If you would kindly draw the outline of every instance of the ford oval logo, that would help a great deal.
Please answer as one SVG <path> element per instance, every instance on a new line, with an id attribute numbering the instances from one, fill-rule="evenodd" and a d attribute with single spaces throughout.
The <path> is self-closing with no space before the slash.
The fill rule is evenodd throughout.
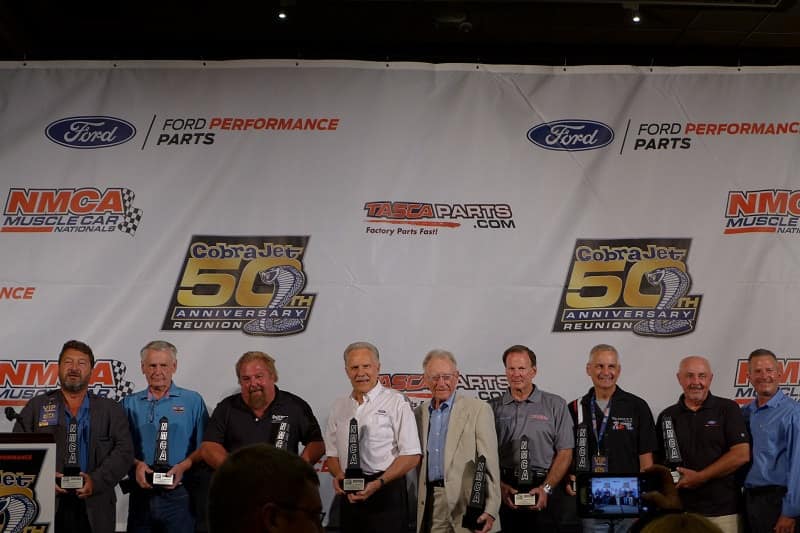
<path id="1" fill-rule="evenodd" d="M 533 143 L 545 149 L 563 151 L 581 151 L 597 149 L 608 145 L 614 140 L 614 131 L 608 126 L 600 122 L 588 120 L 560 120 L 536 125 L 527 132 L 527 138 Z"/>
<path id="2" fill-rule="evenodd" d="M 134 137 L 136 133 L 136 129 L 134 125 L 124 120 L 107 116 L 86 116 L 84 117 L 71 117 L 58 120 L 48 125 L 45 132 L 48 139 L 56 143 L 66 147 L 82 149 L 90 149 L 108 147 L 118 145 L 126 142 Z"/>

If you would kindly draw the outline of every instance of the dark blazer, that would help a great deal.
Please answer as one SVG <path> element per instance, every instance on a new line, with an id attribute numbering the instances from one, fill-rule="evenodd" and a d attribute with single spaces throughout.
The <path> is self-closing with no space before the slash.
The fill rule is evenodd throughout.
<path id="1" fill-rule="evenodd" d="M 90 444 L 87 473 L 91 477 L 93 485 L 93 493 L 86 501 L 87 514 L 93 533 L 114 533 L 116 526 L 116 501 L 115 486 L 128 472 L 134 460 L 133 447 L 129 431 L 127 418 L 121 405 L 113 400 L 98 397 L 89 392 L 90 412 Z M 62 472 L 64 460 L 64 446 L 66 442 L 66 426 L 63 414 L 64 410 L 64 397 L 58 389 L 39 395 L 31 399 L 22 410 L 14 426 L 13 431 L 19 433 L 29 432 L 54 434 L 56 441 L 56 472 Z M 39 427 L 38 421 L 41 408 L 53 398 L 57 399 L 58 425 Z M 56 502 L 56 510 L 60 501 L 57 495 Z"/>

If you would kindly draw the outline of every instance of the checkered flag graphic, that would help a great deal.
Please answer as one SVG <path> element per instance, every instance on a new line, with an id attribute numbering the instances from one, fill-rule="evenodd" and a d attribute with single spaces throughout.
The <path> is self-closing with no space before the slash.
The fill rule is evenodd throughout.
<path id="1" fill-rule="evenodd" d="M 122 190 L 122 197 L 124 210 L 123 221 L 118 224 L 117 228 L 131 236 L 134 236 L 142 216 L 142 210 L 138 208 L 133 207 L 133 202 L 135 198 L 135 193 L 131 190 L 126 188 Z"/>
<path id="2" fill-rule="evenodd" d="M 117 360 L 112 360 L 111 363 L 115 387 L 115 390 L 109 396 L 112 400 L 121 401 L 126 396 L 130 394 L 134 391 L 134 385 L 132 382 L 125 380 L 125 376 L 127 368 L 125 363 Z"/>

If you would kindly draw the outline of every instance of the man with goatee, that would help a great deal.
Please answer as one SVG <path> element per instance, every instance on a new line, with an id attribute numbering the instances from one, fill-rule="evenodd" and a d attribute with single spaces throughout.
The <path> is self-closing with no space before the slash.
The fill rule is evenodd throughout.
<path id="1" fill-rule="evenodd" d="M 61 388 L 34 397 L 24 407 L 13 428 L 14 432 L 49 433 L 54 435 L 56 443 L 56 479 L 62 478 L 67 457 L 68 438 L 72 438 L 77 445 L 77 453 L 72 453 L 80 468 L 81 488 L 66 490 L 55 484 L 56 500 L 55 530 L 61 533 L 114 533 L 116 524 L 116 497 L 114 487 L 125 475 L 133 462 L 133 449 L 127 419 L 121 405 L 110 399 L 97 397 L 87 390 L 95 360 L 91 348 L 85 343 L 72 340 L 64 344 L 58 358 L 59 377 Z M 45 491 L 46 484 L 39 487 Z"/>
<path id="2" fill-rule="evenodd" d="M 299 397 L 276 386 L 278 375 L 273 357 L 259 351 L 250 351 L 243 354 L 236 364 L 236 373 L 241 392 L 225 398 L 216 406 L 205 432 L 201 449 L 204 460 L 213 468 L 219 467 L 230 453 L 251 444 L 264 443 L 275 444 L 276 426 L 283 422 L 289 423 L 284 449 L 297 455 L 300 442 L 305 446 L 300 456 L 311 464 L 315 464 L 325 452 L 324 444 L 320 427 L 308 403 Z"/>

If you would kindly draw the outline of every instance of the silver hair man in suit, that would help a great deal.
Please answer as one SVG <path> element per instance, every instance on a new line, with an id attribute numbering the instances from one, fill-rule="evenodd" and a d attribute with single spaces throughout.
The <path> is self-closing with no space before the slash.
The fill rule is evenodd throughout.
<path id="1" fill-rule="evenodd" d="M 456 361 L 452 353 L 442 350 L 433 350 L 427 354 L 423 362 L 424 379 L 432 394 L 431 400 L 423 402 L 415 411 L 424 456 L 420 467 L 417 519 L 417 533 L 464 533 L 471 531 L 462 527 L 462 522 L 471 494 L 478 456 L 486 457 L 485 496 L 485 509 L 477 520 L 480 533 L 499 531 L 500 483 L 497 439 L 492 410 L 486 402 L 456 393 L 459 376 Z"/>

